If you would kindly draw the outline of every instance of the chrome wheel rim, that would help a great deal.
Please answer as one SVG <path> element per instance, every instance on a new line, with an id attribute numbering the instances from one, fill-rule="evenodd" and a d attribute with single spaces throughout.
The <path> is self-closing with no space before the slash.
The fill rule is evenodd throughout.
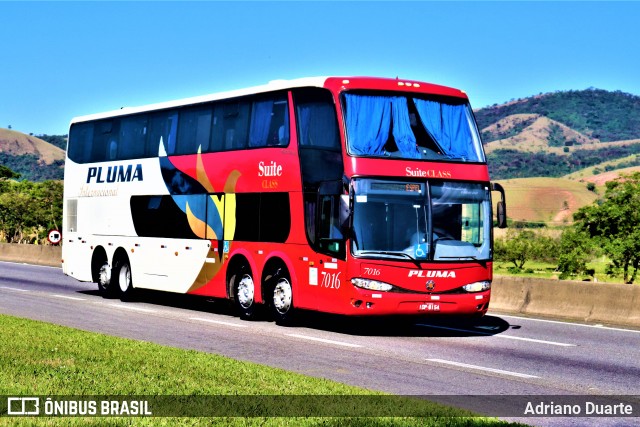
<path id="1" fill-rule="evenodd" d="M 274 289 L 273 296 L 273 300 L 274 306 L 278 313 L 283 314 L 287 313 L 291 307 L 292 301 L 292 291 L 291 286 L 288 280 L 284 278 L 281 278 L 276 285 Z"/>
<path id="2" fill-rule="evenodd" d="M 240 306 L 246 309 L 251 307 L 253 303 L 254 299 L 254 283 L 251 276 L 245 274 L 240 281 L 238 285 L 237 294 L 238 304 L 239 302 Z"/>
<path id="3" fill-rule="evenodd" d="M 131 284 L 131 272 L 129 267 L 128 264 L 124 264 L 120 269 L 118 279 L 121 291 L 124 293 L 128 290 Z"/>

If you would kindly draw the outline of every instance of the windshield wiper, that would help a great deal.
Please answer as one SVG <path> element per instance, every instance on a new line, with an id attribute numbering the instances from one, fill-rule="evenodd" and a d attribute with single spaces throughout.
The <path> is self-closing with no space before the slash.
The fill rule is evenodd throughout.
<path id="1" fill-rule="evenodd" d="M 420 261 L 408 254 L 403 252 L 385 251 L 360 251 L 359 250 L 358 255 L 384 255 L 397 256 L 407 258 L 414 262 L 419 268 L 420 265 Z"/>
<path id="2" fill-rule="evenodd" d="M 475 256 L 467 255 L 463 255 L 461 256 L 439 256 L 438 259 L 464 259 L 468 258 L 469 259 L 476 260 L 477 262 L 478 258 Z"/>

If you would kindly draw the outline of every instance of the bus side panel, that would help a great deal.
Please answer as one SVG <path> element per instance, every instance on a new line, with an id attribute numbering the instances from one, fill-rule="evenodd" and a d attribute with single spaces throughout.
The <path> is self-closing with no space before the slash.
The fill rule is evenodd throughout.
<path id="1" fill-rule="evenodd" d="M 62 246 L 62 265 L 63 273 L 80 281 L 90 282 L 94 279 L 92 278 L 91 265 L 92 251 L 87 243 L 78 238 L 75 233 L 65 234 Z"/>
<path id="2" fill-rule="evenodd" d="M 132 277 L 134 287 L 181 293 L 187 293 L 197 282 L 200 274 L 204 267 L 210 265 L 207 261 L 211 243 L 206 240 L 179 239 L 139 238 L 127 238 L 120 242 L 121 246 L 126 249 L 131 263 Z"/>

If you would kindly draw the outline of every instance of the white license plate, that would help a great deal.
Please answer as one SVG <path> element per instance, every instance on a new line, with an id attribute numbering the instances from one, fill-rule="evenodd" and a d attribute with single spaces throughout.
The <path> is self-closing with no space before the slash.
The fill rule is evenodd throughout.
<path id="1" fill-rule="evenodd" d="M 422 311 L 440 311 L 440 304 L 438 303 L 434 303 L 430 302 L 428 303 L 424 303 L 419 305 L 419 310 Z"/>

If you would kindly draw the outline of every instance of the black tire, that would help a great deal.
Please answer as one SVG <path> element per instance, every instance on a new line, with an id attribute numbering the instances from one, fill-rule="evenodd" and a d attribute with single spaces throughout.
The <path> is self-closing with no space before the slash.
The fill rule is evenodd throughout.
<path id="1" fill-rule="evenodd" d="M 114 263 L 113 272 L 111 281 L 113 286 L 116 290 L 122 301 L 126 301 L 131 300 L 134 290 L 132 282 L 131 269 L 130 264 L 127 258 L 118 258 Z"/>
<path id="2" fill-rule="evenodd" d="M 251 320 L 256 317 L 255 284 L 250 270 L 247 266 L 243 266 L 231 277 L 232 285 L 234 304 L 239 314 L 241 319 L 247 320 Z"/>
<path id="3" fill-rule="evenodd" d="M 295 314 L 293 296 L 293 291 L 289 275 L 285 270 L 279 269 L 271 280 L 270 291 L 268 297 L 269 307 L 276 324 L 284 326 L 289 326 L 293 324 L 295 320 Z"/>
<path id="4" fill-rule="evenodd" d="M 104 298 L 116 298 L 118 295 L 118 288 L 117 284 L 114 284 L 112 278 L 113 272 L 106 259 L 99 268 L 96 275 L 98 288 L 99 291 Z"/>

